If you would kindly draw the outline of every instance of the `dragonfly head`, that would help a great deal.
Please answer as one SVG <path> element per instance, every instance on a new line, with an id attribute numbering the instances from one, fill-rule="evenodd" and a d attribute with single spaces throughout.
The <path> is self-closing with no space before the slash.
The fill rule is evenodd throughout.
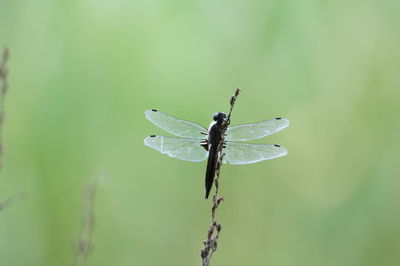
<path id="1" fill-rule="evenodd" d="M 213 120 L 219 123 L 222 123 L 227 117 L 225 113 L 221 112 L 218 112 L 213 115 Z"/>

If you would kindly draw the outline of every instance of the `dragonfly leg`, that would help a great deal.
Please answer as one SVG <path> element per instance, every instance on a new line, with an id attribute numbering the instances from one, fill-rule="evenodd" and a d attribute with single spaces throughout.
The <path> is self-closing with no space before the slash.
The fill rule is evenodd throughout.
<path id="1" fill-rule="evenodd" d="M 203 140 L 200 144 L 206 151 L 210 151 L 207 149 L 209 148 L 209 144 L 207 139 Z"/>

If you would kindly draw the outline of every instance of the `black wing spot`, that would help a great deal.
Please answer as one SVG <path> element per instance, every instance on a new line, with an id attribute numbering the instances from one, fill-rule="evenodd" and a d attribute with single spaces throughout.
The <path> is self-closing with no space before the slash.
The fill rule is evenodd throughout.
<path id="1" fill-rule="evenodd" d="M 156 135 L 151 135 L 148 137 L 156 137 Z"/>
<path id="2" fill-rule="evenodd" d="M 278 117 L 280 118 L 274 118 L 277 120 L 281 120 L 283 118 Z"/>
<path id="3" fill-rule="evenodd" d="M 280 145 L 274 144 L 275 147 L 282 147 Z"/>
<path id="4" fill-rule="evenodd" d="M 159 110 L 154 109 L 150 109 L 154 112 L 157 112 Z"/>

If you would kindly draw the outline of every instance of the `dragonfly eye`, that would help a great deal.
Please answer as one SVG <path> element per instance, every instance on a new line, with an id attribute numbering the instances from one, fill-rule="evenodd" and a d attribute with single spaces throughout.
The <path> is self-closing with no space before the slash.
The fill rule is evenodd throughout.
<path id="1" fill-rule="evenodd" d="M 213 120 L 216 121 L 220 121 L 226 118 L 226 114 L 221 112 L 218 112 L 213 115 Z"/>

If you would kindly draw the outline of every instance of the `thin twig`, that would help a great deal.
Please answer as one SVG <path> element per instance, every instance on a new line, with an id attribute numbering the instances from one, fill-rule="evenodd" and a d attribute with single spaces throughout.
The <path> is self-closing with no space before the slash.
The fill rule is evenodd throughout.
<path id="1" fill-rule="evenodd" d="M 25 193 L 21 193 L 10 197 L 4 201 L 2 202 L 0 202 L 0 211 L 8 207 L 16 201 L 23 199 L 26 199 L 28 196 L 29 195 Z"/>
<path id="2" fill-rule="evenodd" d="M 224 155 L 226 155 L 222 152 L 224 145 L 223 139 L 218 146 L 218 160 L 216 168 L 216 178 L 214 179 L 215 191 L 213 196 L 213 200 L 211 210 L 211 223 L 208 230 L 207 235 L 207 239 L 203 241 L 204 248 L 201 250 L 202 266 L 210 266 L 210 261 L 213 254 L 217 249 L 217 241 L 222 227 L 216 218 L 216 212 L 221 202 L 224 200 L 222 196 L 220 197 L 218 196 L 220 171 L 222 164 Z M 237 88 L 234 95 L 231 97 L 230 104 L 230 110 L 228 116 L 224 125 L 224 133 L 230 123 L 230 118 L 234 105 L 239 94 L 241 90 Z"/>
<path id="3" fill-rule="evenodd" d="M 83 266 L 86 262 L 93 249 L 92 237 L 93 233 L 95 216 L 94 211 L 96 195 L 98 183 L 98 177 L 96 177 L 85 187 L 84 194 L 83 211 L 80 229 L 78 237 L 75 243 L 75 256 L 72 265 L 77 266 Z"/>

